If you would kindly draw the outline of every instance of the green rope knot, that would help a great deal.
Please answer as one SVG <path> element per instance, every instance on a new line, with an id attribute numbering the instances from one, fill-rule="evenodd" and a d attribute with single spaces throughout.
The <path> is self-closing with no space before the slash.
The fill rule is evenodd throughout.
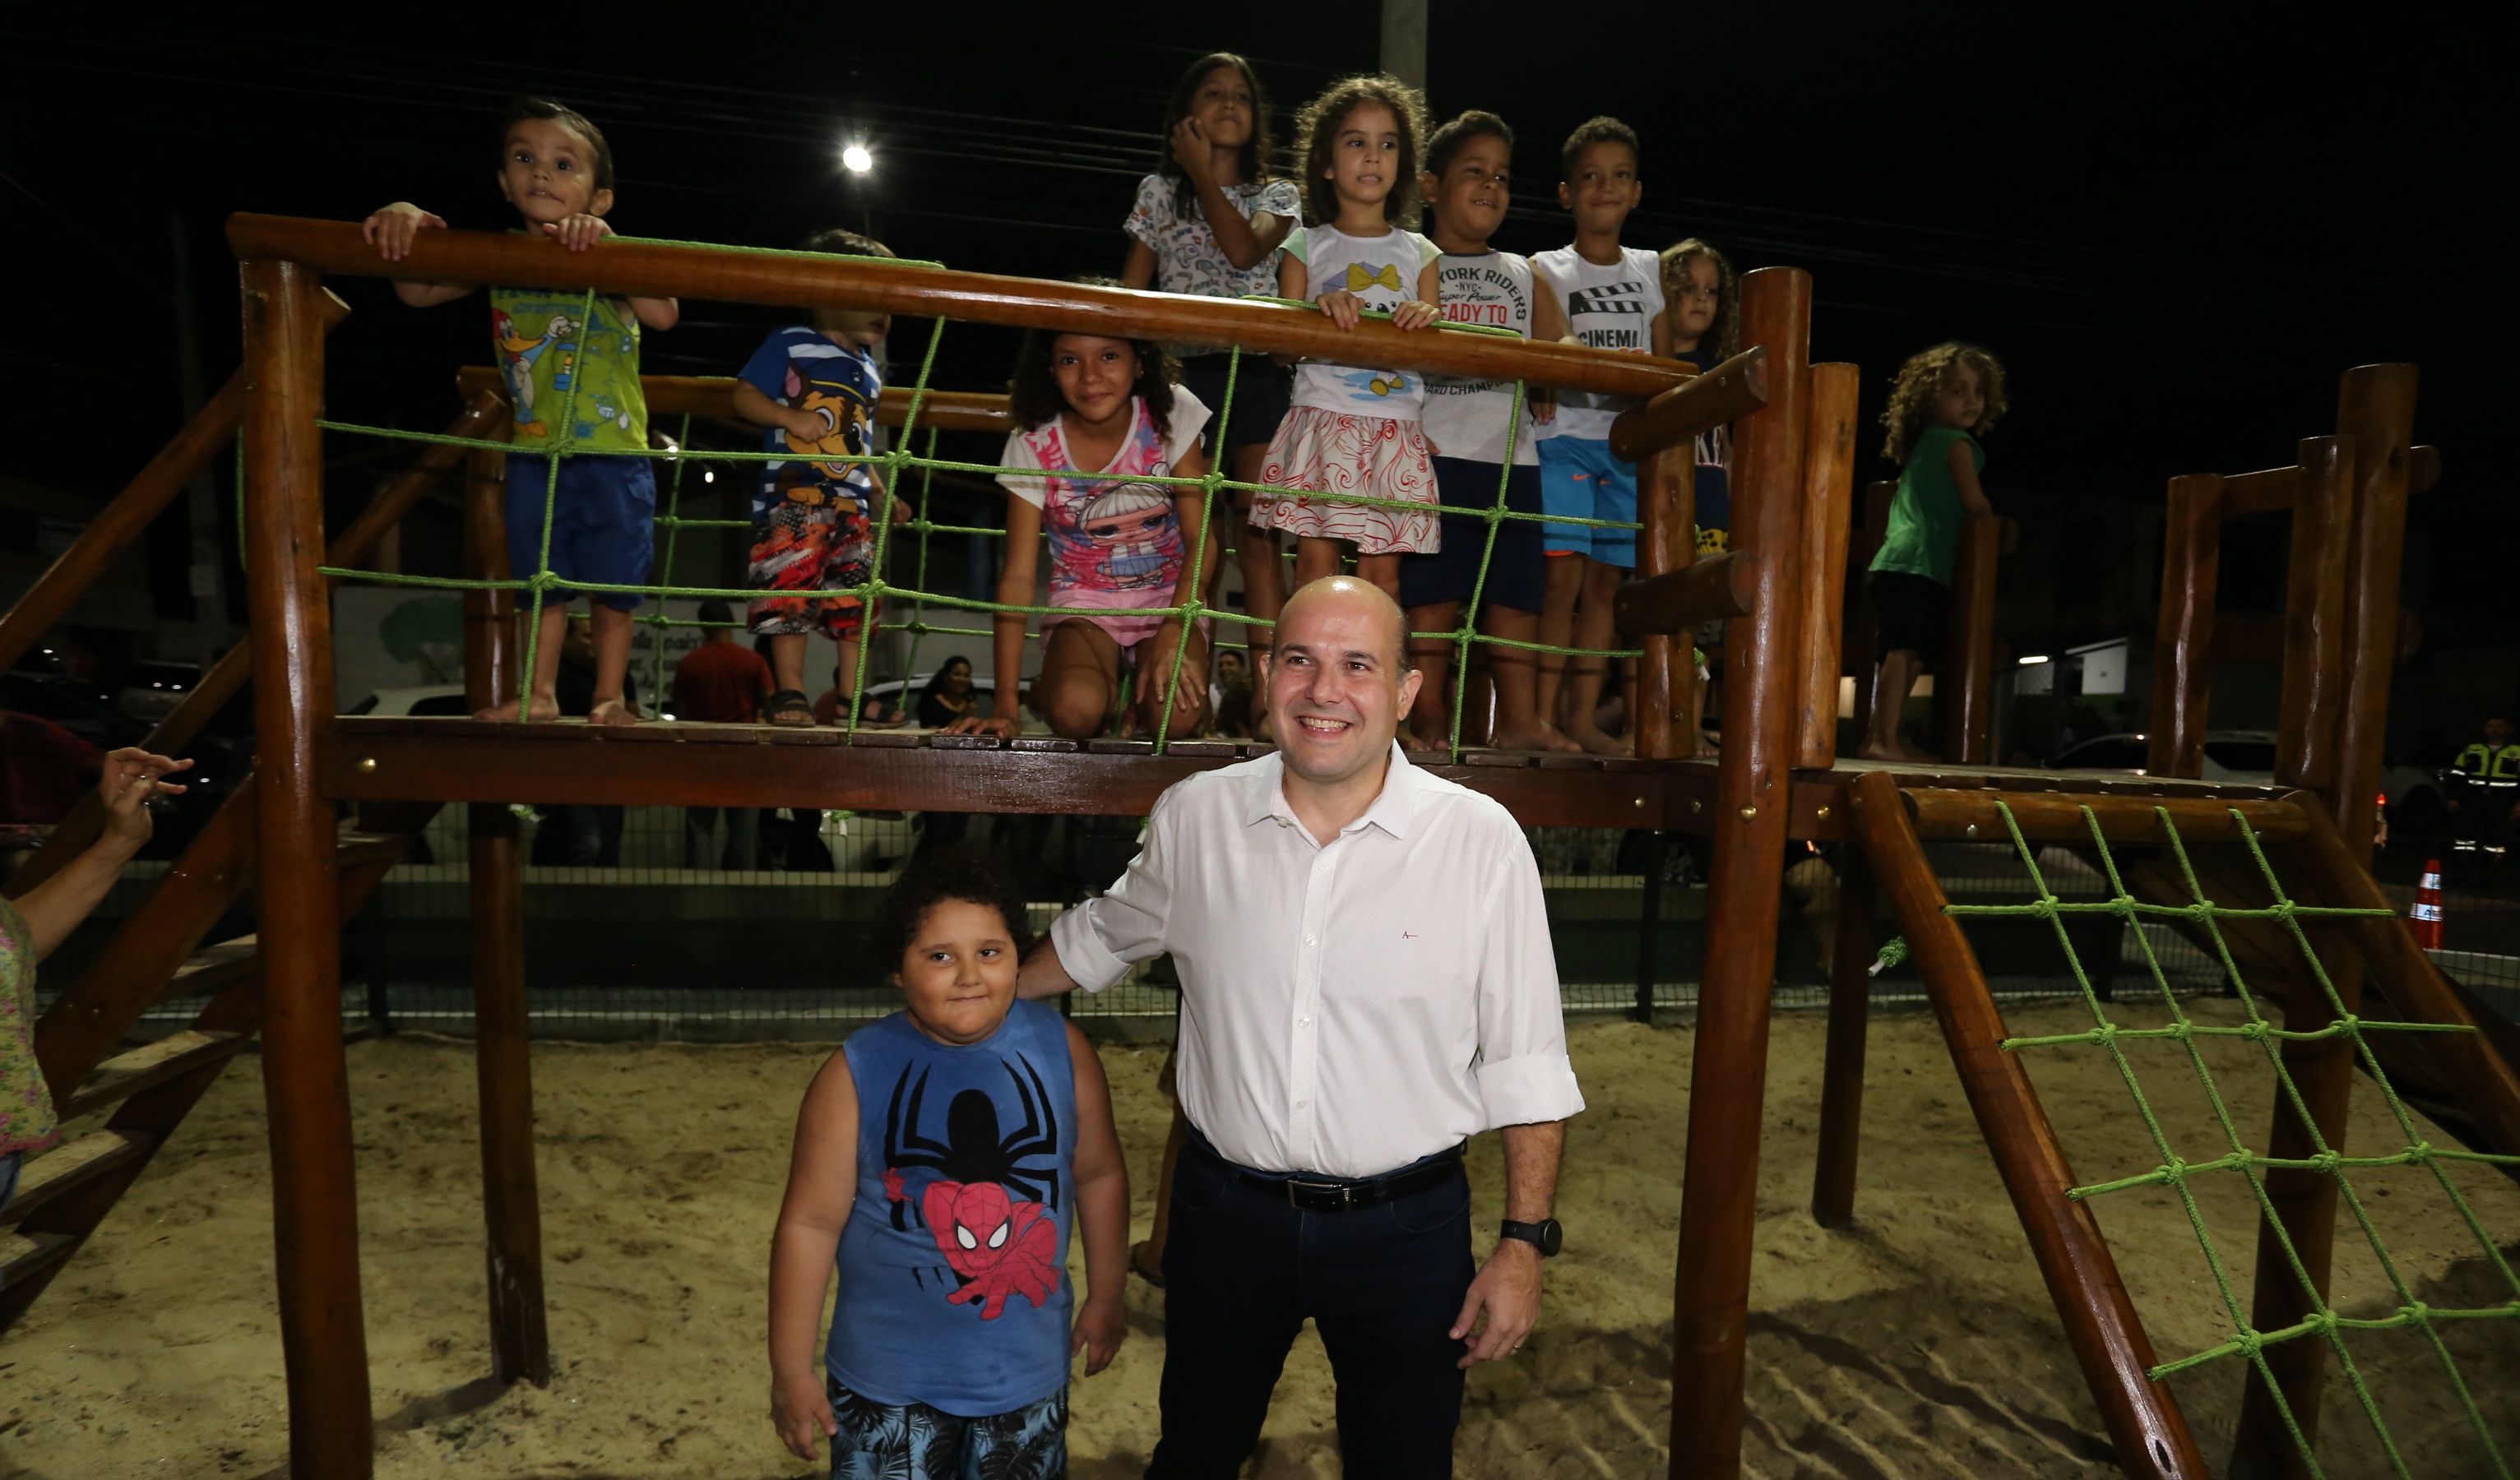
<path id="1" fill-rule="evenodd" d="M 2215 907 L 2206 901 L 2199 900 L 2182 907 L 2180 912 L 2182 918 L 2193 922 L 2204 923 L 2211 921 L 2215 916 Z"/>
<path id="2" fill-rule="evenodd" d="M 2192 1166 L 2183 1158 L 2174 1155 L 2155 1172 L 2155 1180 L 2166 1186 L 2182 1183 Z"/>
<path id="3" fill-rule="evenodd" d="M 2431 1314 L 2430 1307 L 2418 1299 L 2402 1308 L 2399 1315 L 2418 1326 L 2428 1325 Z"/>
<path id="4" fill-rule="evenodd" d="M 2253 1358 L 2269 1344 L 2266 1334 L 2252 1327 L 2243 1327 L 2230 1338 L 2228 1343 L 2238 1354 Z"/>
<path id="5" fill-rule="evenodd" d="M 2417 1141 L 2408 1146 L 2403 1154 L 2406 1161 L 2408 1165 L 2427 1166 L 2433 1165 L 2438 1158 L 2438 1150 L 2427 1141 Z"/>
<path id="6" fill-rule="evenodd" d="M 2344 1161 L 2342 1153 L 2333 1148 L 2325 1148 L 2318 1151 L 2309 1158 L 2313 1169 L 2331 1176 L 2340 1172 Z"/>

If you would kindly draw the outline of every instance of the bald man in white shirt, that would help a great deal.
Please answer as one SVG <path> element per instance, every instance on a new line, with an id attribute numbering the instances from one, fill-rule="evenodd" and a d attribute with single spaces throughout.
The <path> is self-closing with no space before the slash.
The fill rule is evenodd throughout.
<path id="1" fill-rule="evenodd" d="M 1109 986 L 1132 964 L 1169 951 L 1184 985 L 1177 1087 L 1192 1135 L 1175 1178 L 1167 1247 L 1162 1435 L 1146 1474 L 1158 1480 L 1236 1476 L 1254 1447 L 1287 1350 L 1305 1319 L 1314 1321 L 1334 1368 L 1343 1468 L 1352 1477 L 1449 1476 L 1466 1368 L 1515 1352 L 1537 1321 L 1543 1259 L 1556 1252 L 1560 1232 L 1551 1214 L 1565 1119 L 1584 1107 L 1565 1050 L 1560 1002 L 1537 868 L 1520 829 L 1499 803 L 1413 767 L 1393 740 L 1420 682 L 1407 663 L 1403 613 L 1380 589 L 1339 576 L 1307 585 L 1281 611 L 1268 677 L 1275 754 L 1187 779 L 1158 799 L 1141 854 L 1111 891 L 1060 917 L 1018 979 L 1026 997 Z M 1474 1273 L 1462 1148 L 1469 1135 L 1501 1129 L 1507 1160 L 1506 1218 L 1495 1254 Z"/>

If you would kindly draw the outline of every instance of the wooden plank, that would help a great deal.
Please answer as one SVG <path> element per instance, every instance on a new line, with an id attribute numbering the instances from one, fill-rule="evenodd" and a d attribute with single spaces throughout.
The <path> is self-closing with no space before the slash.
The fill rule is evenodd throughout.
<path id="1" fill-rule="evenodd" d="M 1648 456 L 1639 467 L 1641 529 L 1637 541 L 1639 585 L 1685 576 L 1693 560 L 1694 462 L 1693 446 L 1666 447 Z M 1634 753 L 1643 760 L 1666 760 L 1675 754 L 1675 722 L 1687 723 L 1675 704 L 1681 656 L 1672 628 L 1622 625 L 1621 630 L 1642 633 L 1635 705 Z M 1694 752 L 1694 735 L 1679 751 Z"/>
<path id="2" fill-rule="evenodd" d="M 247 422 L 246 549 L 255 684 L 265 1091 L 271 1139 L 280 1319 L 288 1391 L 292 1474 L 303 1480 L 372 1474 L 373 1421 L 360 1283 L 354 1163 L 341 1029 L 333 814 L 318 785 L 317 737 L 335 709 L 328 586 L 318 569 L 323 551 L 321 433 L 314 425 L 323 401 L 324 356 L 312 310 L 322 291 L 315 273 L 297 263 L 265 259 L 243 263 L 247 368 L 252 391 Z"/>
<path id="3" fill-rule="evenodd" d="M 1678 1480 L 1732 1480 L 1739 1472 L 1745 1386 L 1745 1325 L 1758 1188 L 1757 1180 L 1778 918 L 1796 735 L 1792 666 L 1799 651 L 1801 530 L 1808 426 L 1811 278 L 1796 268 L 1767 268 L 1742 276 L 1743 335 L 1770 350 L 1771 404 L 1742 423 L 1736 446 L 1732 529 L 1757 576 L 1748 614 L 1728 629 L 1722 746 L 1711 812 L 1714 863 L 1687 1137 L 1687 1177 L 1678 1244 L 1672 1370 L 1687 1376 L 1673 1384 L 1670 1473 Z"/>
<path id="4" fill-rule="evenodd" d="M 2345 627 L 2342 642 L 2345 687 L 2338 722 L 2335 778 L 2324 794 L 2330 814 L 2359 860 L 2367 863 L 2374 834 L 2375 803 L 2386 739 L 2389 689 L 2396 656 L 2410 441 L 2418 376 L 2412 363 L 2361 366 L 2341 378 L 2337 431 L 2353 446 L 2351 532 L 2347 558 Z"/>
<path id="5" fill-rule="evenodd" d="M 689 415 L 741 424 L 733 405 L 733 391 L 739 381 L 730 377 L 641 376 L 640 380 L 649 412 L 652 418 Z M 931 387 L 919 402 L 920 428 L 978 431 L 1003 435 L 1013 428 L 1006 394 L 940 390 Z M 499 395 L 505 389 L 500 372 L 488 366 L 467 366 L 458 372 L 459 392 L 468 403 L 482 393 Z M 915 386 L 885 386 L 878 406 L 878 424 L 900 428 L 907 419 Z"/>
<path id="6" fill-rule="evenodd" d="M 1800 597 L 1803 605 L 1797 681 L 1795 766 L 1806 769 L 1827 768 L 1835 759 L 1845 577 L 1852 509 L 1860 373 L 1855 365 L 1831 362 L 1811 366 L 1810 428 L 1807 437 Z"/>
<path id="7" fill-rule="evenodd" d="M 47 1276 L 73 1252 L 80 1240 L 65 1234 L 35 1234 L 13 1233 L 0 1236 L 0 1291 L 23 1288 L 34 1283 L 39 1276 Z"/>
<path id="8" fill-rule="evenodd" d="M 100 1129 L 71 1139 L 23 1164 L 18 1189 L 5 1209 L 0 1209 L 0 1221 L 14 1222 L 29 1216 L 46 1203 L 109 1174 L 119 1167 L 146 1155 L 155 1143 L 153 1138 Z"/>
<path id="9" fill-rule="evenodd" d="M 1679 362 L 1618 351 L 1482 335 L 1400 331 L 1378 320 L 1343 332 L 1314 308 L 1096 287 L 1090 285 L 774 251 L 746 251 L 616 239 L 585 253 L 518 234 L 445 230 L 419 233 L 408 257 L 389 264 L 362 240 L 359 224 L 242 213 L 229 218 L 227 237 L 240 259 L 289 260 L 338 277 L 414 277 L 436 281 L 537 283 L 553 290 L 680 297 L 795 307 L 849 307 L 1067 333 L 1239 346 L 1248 351 L 1649 397 L 1683 384 L 1695 373 Z"/>
<path id="10" fill-rule="evenodd" d="M 1619 631 L 1645 634 L 1692 635 L 1702 622 L 1749 615 L 1757 593 L 1757 564 L 1752 551 L 1737 546 L 1732 550 L 1670 569 L 1660 575 L 1623 582 L 1614 599 L 1614 617 Z"/>
<path id="11" fill-rule="evenodd" d="M 2210 697 L 2221 522 L 2222 477 L 2210 473 L 2174 476 L 2169 483 L 2159 614 L 2153 667 L 2153 717 L 2148 742 L 2147 770 L 2156 775 L 2191 778 L 2202 777 L 2204 731 Z"/>
<path id="12" fill-rule="evenodd" d="M 2146 1375 L 2157 1359 L 2090 1207 L 2067 1196 L 2077 1179 L 2019 1056 L 2001 1048 L 2007 1031 L 1958 919 L 1943 913 L 1946 901 L 1890 778 L 1874 773 L 1857 784 L 1851 802 L 1865 851 L 1891 904 L 1925 984 L 1970 1103 L 2030 1243 L 2125 1473 L 2137 1480 L 2205 1480 L 2210 1475 L 2174 1395 Z"/>
<path id="13" fill-rule="evenodd" d="M 2336 734 L 2345 695 L 2344 652 L 2347 559 L 2351 522 L 2351 445 L 2345 438 L 2330 436 L 2303 440 L 2297 452 L 2303 476 L 2294 507 L 2288 557 L 2282 679 L 2275 774 L 2281 784 L 2317 789 L 2328 786 L 2334 780 Z"/>
<path id="14" fill-rule="evenodd" d="M 2218 507 L 2218 517 L 2226 519 L 2250 515 L 2288 511 L 2294 508 L 2300 482 L 2301 468 L 2294 466 L 2220 477 L 2222 494 Z"/>
<path id="15" fill-rule="evenodd" d="M 251 933 L 194 951 L 169 978 L 165 989 L 155 999 L 158 1003 L 224 990 L 227 986 L 259 972 L 260 964 L 257 937 Z"/>
<path id="16" fill-rule="evenodd" d="M 2028 792 L 1988 789 L 1963 790 L 1937 787 L 1903 791 L 1917 833 L 1933 840 L 2008 841 L 2005 812 L 2027 841 L 2089 845 L 2092 837 L 2086 808 L 2110 842 L 2160 843 L 2169 840 L 2159 815 L 2166 810 L 2183 839 L 2192 842 L 2235 842 L 2240 835 L 2234 812 L 2269 842 L 2299 840 L 2309 830 L 2307 809 L 2290 800 L 2113 796 L 2102 793 Z"/>
<path id="17" fill-rule="evenodd" d="M 60 1118 L 67 1122 L 95 1112 L 135 1094 L 190 1072 L 209 1062 L 231 1056 L 243 1048 L 248 1037 L 240 1032 L 215 1033 L 183 1029 L 104 1061 L 59 1108 Z"/>
<path id="18" fill-rule="evenodd" d="M 1849 564 L 1853 573 L 1847 589 L 1845 663 L 1855 680 L 1854 730 L 1859 739 L 1868 734 L 1880 677 L 1876 620 L 1867 594 L 1867 573 L 1885 537 L 1888 516 L 1899 484 L 1894 480 L 1876 480 L 1865 486 L 1862 531 L 1849 550 Z"/>
<path id="19" fill-rule="evenodd" d="M 1768 404 L 1768 354 L 1765 345 L 1754 345 L 1686 382 L 1617 416 L 1607 438 L 1614 456 L 1641 465 L 1659 451 L 1689 447 L 1700 433 L 1735 422 Z"/>
<path id="20" fill-rule="evenodd" d="M 1971 515 L 1962 520 L 1954 573 L 1950 644 L 1937 676 L 1933 706 L 1945 759 L 1964 764 L 1985 764 L 1991 759 L 1995 582 L 2001 550 L 2002 524 L 1997 516 Z"/>
<path id="21" fill-rule="evenodd" d="M 1823 1080 L 1812 1206 L 1813 1218 L 1824 1228 L 1842 1229 L 1852 1226 L 1859 1160 L 1871 971 L 1878 948 L 1876 912 L 1878 897 L 1870 867 L 1861 847 L 1850 847 L 1841 852 L 1840 894 L 1830 967 L 1830 990 L 1823 1066 Z"/>

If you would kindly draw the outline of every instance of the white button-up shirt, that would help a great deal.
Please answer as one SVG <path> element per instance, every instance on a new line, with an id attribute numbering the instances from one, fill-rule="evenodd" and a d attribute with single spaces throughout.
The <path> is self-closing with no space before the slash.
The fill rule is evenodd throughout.
<path id="1" fill-rule="evenodd" d="M 1355 1178 L 1381 1175 L 1497 1126 L 1561 1121 L 1584 1108 L 1566 1051 L 1558 986 L 1537 867 L 1521 830 L 1500 803 L 1412 766 L 1395 743 L 1383 789 L 1366 813 L 1324 845 L 1295 817 L 1282 790 L 1282 760 L 1275 754 L 1188 778 L 1158 798 L 1140 854 L 1113 889 L 1058 918 L 1051 935 L 1063 969 L 1088 991 L 1108 987 L 1133 964 L 1169 951 L 1184 987 L 1176 1085 L 1187 1117 L 1227 1159 L 1260 1170 Z"/>

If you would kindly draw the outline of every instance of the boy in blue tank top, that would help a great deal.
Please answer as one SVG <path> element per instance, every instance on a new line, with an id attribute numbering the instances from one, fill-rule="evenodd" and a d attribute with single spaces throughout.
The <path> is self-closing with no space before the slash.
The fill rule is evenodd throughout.
<path id="1" fill-rule="evenodd" d="M 812 1459 L 818 1433 L 832 1439 L 832 1473 L 940 1480 L 982 1475 L 1063 1476 L 1069 1361 L 1086 1348 L 1088 1375 L 1105 1368 L 1123 1338 L 1128 1189 L 1105 1082 L 1092 1047 L 1053 1007 L 1015 1000 L 1016 964 L 1031 941 L 1021 892 L 988 856 L 945 849 L 921 856 L 889 893 L 878 930 L 879 959 L 894 961 L 907 1008 L 861 1030 L 825 1063 L 800 1106 L 788 1185 L 774 1238 L 769 1323 L 773 1424 L 791 1452 Z M 1066 1256 L 1071 1225 L 1081 1222 L 1089 1289 L 1072 1322 Z M 815 1371 L 814 1336 L 835 1263 L 840 1279 L 821 1373 Z"/>

